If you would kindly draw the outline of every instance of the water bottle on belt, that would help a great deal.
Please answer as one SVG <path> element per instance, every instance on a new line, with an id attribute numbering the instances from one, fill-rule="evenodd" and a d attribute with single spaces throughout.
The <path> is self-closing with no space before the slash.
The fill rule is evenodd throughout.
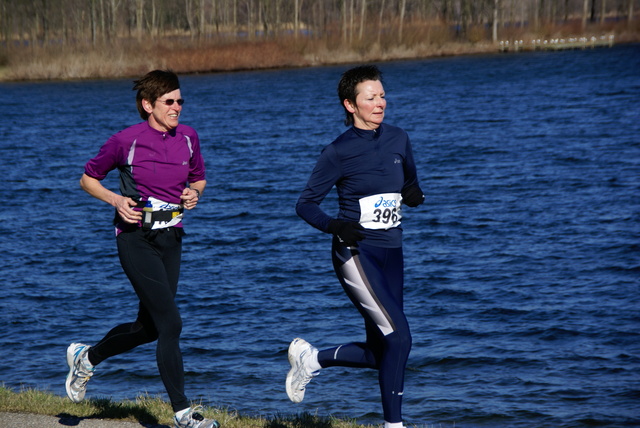
<path id="1" fill-rule="evenodd" d="M 146 205 L 143 208 L 143 220 L 142 225 L 143 229 L 149 230 L 152 228 L 153 222 L 153 209 L 152 205 L 150 201 L 147 201 Z"/>

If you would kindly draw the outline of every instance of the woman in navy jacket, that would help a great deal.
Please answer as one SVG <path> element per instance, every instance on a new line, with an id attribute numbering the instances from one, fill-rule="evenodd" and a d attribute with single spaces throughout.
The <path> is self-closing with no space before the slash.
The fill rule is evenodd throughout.
<path id="1" fill-rule="evenodd" d="M 402 208 L 419 206 L 425 199 L 419 185 L 409 136 L 402 129 L 383 123 L 386 103 L 381 73 L 376 66 L 361 66 L 346 71 L 339 82 L 338 93 L 346 114 L 345 124 L 350 128 L 324 148 L 296 205 L 297 214 L 315 228 L 333 235 L 332 254 L 334 269 L 346 293 L 364 318 L 366 333 L 366 342 L 344 344 L 319 351 L 301 338 L 291 341 L 288 355 L 291 366 L 286 383 L 287 393 L 293 402 L 302 402 L 307 384 L 322 368 L 337 366 L 372 368 L 378 370 L 383 410 L 386 428 L 403 428 L 401 407 L 404 384 L 404 373 L 412 341 L 408 323 L 403 308 Z M 331 217 L 319 207 L 334 185 L 338 189 L 339 211 L 336 218 Z"/>

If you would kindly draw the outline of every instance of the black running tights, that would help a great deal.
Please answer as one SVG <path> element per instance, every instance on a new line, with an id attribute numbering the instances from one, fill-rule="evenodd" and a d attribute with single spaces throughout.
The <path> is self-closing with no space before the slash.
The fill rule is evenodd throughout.
<path id="1" fill-rule="evenodd" d="M 117 238 L 118 252 L 121 264 L 140 301 L 138 315 L 135 321 L 119 325 L 110 330 L 103 339 L 89 350 L 89 361 L 95 365 L 112 356 L 124 353 L 140 345 L 157 340 L 156 355 L 158 369 L 172 405 L 174 412 L 189 407 L 189 402 L 184 393 L 184 373 L 182 356 L 179 345 L 179 340 L 182 328 L 182 320 L 175 300 L 180 269 L 183 233 L 181 228 L 168 228 L 155 231 L 144 231 L 140 229 L 120 233 Z"/>

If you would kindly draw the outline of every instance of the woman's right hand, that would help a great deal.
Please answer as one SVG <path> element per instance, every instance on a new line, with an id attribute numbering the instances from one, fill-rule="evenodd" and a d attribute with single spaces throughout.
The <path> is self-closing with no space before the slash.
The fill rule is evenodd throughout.
<path id="1" fill-rule="evenodd" d="M 364 230 L 363 226 L 358 222 L 334 219 L 329 222 L 328 231 L 339 239 L 343 243 L 348 246 L 357 246 L 357 241 L 364 239 L 364 234 L 360 231 Z"/>
<path id="2" fill-rule="evenodd" d="M 125 197 L 114 192 L 104 187 L 98 179 L 88 176 L 85 172 L 80 180 L 80 187 L 92 196 L 111 205 L 115 208 L 121 219 L 127 223 L 133 224 L 142 220 L 142 212 L 131 209 L 138 204 L 129 197 Z"/>
<path id="3" fill-rule="evenodd" d="M 142 220 L 142 212 L 133 210 L 133 209 L 137 204 L 134 200 L 128 197 L 120 196 L 116 199 L 115 207 L 121 219 L 127 223 L 133 224 L 138 222 Z"/>

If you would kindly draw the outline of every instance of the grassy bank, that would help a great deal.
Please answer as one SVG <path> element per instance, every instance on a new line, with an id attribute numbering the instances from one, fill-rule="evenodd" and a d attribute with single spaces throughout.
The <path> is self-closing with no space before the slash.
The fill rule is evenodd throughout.
<path id="1" fill-rule="evenodd" d="M 173 413 L 169 404 L 156 397 L 144 396 L 139 397 L 134 401 L 123 401 L 115 402 L 108 399 L 95 398 L 87 400 L 81 403 L 73 403 L 65 397 L 58 396 L 50 393 L 32 389 L 27 389 L 17 392 L 4 387 L 0 387 L 0 412 L 14 412 L 47 415 L 59 417 L 109 419 L 134 422 L 145 424 L 159 424 L 173 426 Z M 231 410 L 205 407 L 203 413 L 206 417 L 218 420 L 224 428 L 374 428 L 371 426 L 359 425 L 353 421 L 347 421 L 334 418 L 307 414 L 284 416 L 276 416 L 269 419 L 261 417 L 248 417 Z"/>
<path id="2" fill-rule="evenodd" d="M 292 68 L 365 62 L 371 62 L 491 52 L 498 51 L 493 45 L 485 43 L 469 44 L 451 42 L 440 45 L 397 46 L 384 49 L 379 46 L 346 48 L 333 47 L 316 40 L 285 40 L 241 41 L 225 43 L 202 43 L 186 40 L 167 40 L 138 44 L 132 40 L 129 45 L 123 42 L 118 46 L 109 45 L 97 47 L 68 48 L 62 47 L 34 47 L 4 52 L 4 60 L 0 60 L 0 81 L 72 80 L 79 79 L 106 79 L 138 76 L 157 68 L 170 68 L 180 74 L 205 73 L 283 68 Z"/>
<path id="3" fill-rule="evenodd" d="M 191 38 L 174 36 L 140 41 L 132 39 L 119 39 L 108 44 L 63 46 L 51 44 L 0 48 L 0 81 L 74 80 L 79 79 L 104 79 L 137 77 L 155 68 L 170 68 L 180 74 L 204 73 L 347 64 L 474 54 L 497 53 L 500 46 L 489 41 L 486 28 L 478 30 L 475 37 L 460 38 L 452 37 L 449 30 L 436 26 L 417 26 L 406 33 L 401 43 L 391 40 L 355 40 L 347 45 L 339 38 L 326 38 L 288 37 L 247 40 L 195 40 Z M 640 29 L 623 27 L 594 28 L 589 34 L 577 34 L 574 27 L 555 28 L 551 31 L 542 30 L 537 34 L 522 31 L 505 34 L 506 40 L 529 40 L 566 37 L 596 37 L 615 34 L 615 43 L 640 42 Z"/>

